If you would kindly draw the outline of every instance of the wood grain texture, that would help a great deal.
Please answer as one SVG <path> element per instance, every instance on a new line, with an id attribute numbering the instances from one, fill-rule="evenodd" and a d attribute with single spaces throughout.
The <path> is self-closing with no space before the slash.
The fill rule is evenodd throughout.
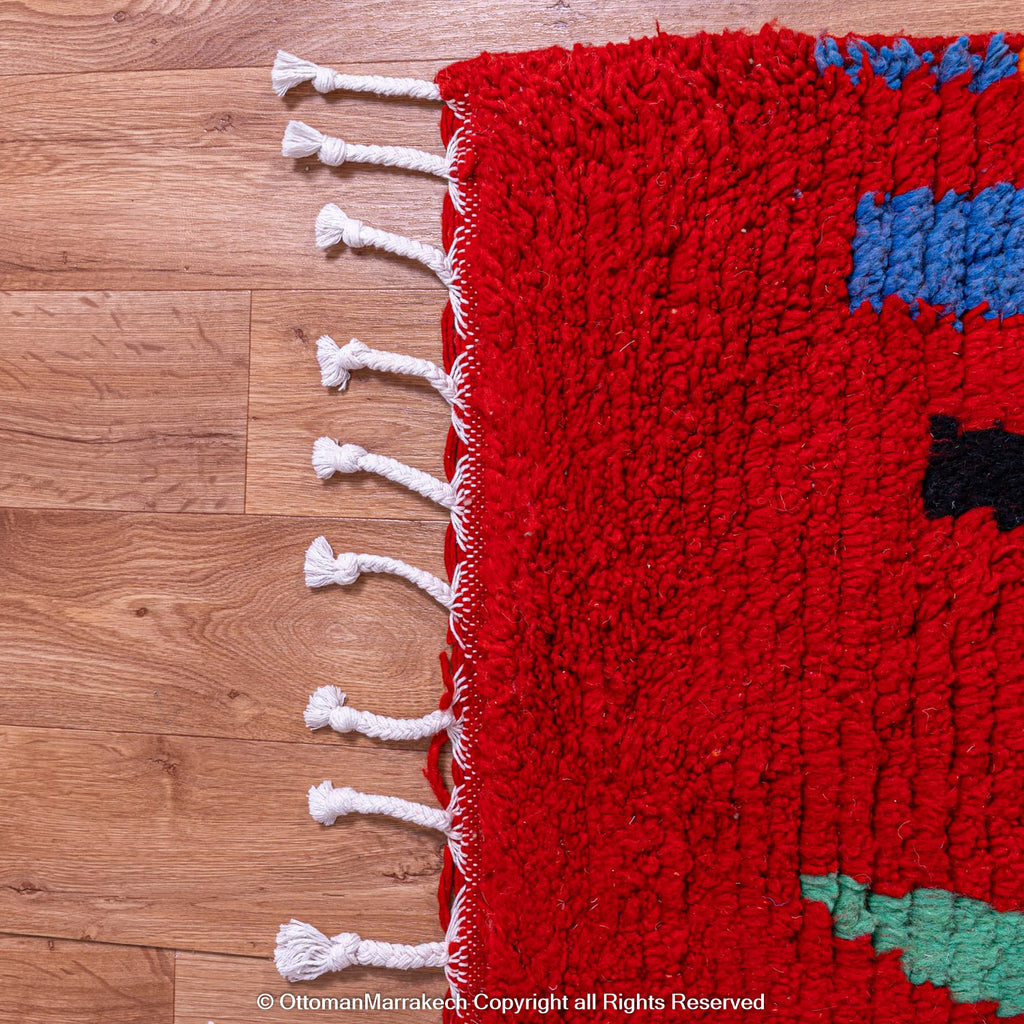
<path id="1" fill-rule="evenodd" d="M 5 625 L 0 651 L 0 723 L 302 741 L 338 748 L 374 745 L 368 738 L 308 732 L 301 719 L 308 695 L 319 685 L 342 684 L 354 705 L 384 714 L 414 716 L 435 709 L 442 690 L 437 658 L 445 643 L 446 614 L 434 601 L 404 580 L 372 575 L 347 588 L 307 589 L 302 578 L 303 552 L 312 538 L 323 531 L 339 550 L 381 551 L 442 574 L 444 524 L 344 522 L 260 517 L 8 511 L 0 515 L 0 619 Z"/>
<path id="2" fill-rule="evenodd" d="M 403 259 L 337 249 L 326 255 L 314 246 L 314 219 L 323 204 L 332 200 L 369 223 L 437 244 L 444 185 L 437 178 L 386 168 L 329 168 L 312 159 L 297 161 L 280 156 L 281 136 L 291 115 L 354 142 L 389 143 L 440 151 L 437 104 L 335 96 L 327 101 L 307 91 L 284 102 L 272 93 L 267 68 L 132 74 L 0 78 L 5 117 L 0 135 L 0 287 L 12 289 L 221 289 L 350 287 L 399 288 L 437 283 L 430 271 Z M 408 67 L 409 74 L 432 74 L 435 64 Z"/>
<path id="3" fill-rule="evenodd" d="M 369 345 L 441 362 L 438 321 L 447 295 L 441 287 L 424 291 L 411 290 L 380 295 L 362 291 L 258 293 L 253 300 L 246 506 L 249 513 L 445 520 L 448 512 L 427 499 L 371 474 L 337 476 L 321 482 L 310 468 L 312 440 L 323 434 L 399 460 L 439 477 L 444 477 L 443 456 L 450 420 L 450 408 L 431 387 L 419 379 L 359 371 L 344 392 L 321 387 L 315 353 L 316 337 L 329 332 L 342 345 L 355 335 Z"/>
<path id="4" fill-rule="evenodd" d="M 484 50 L 515 50 L 576 43 L 599 43 L 654 33 L 656 21 L 664 31 L 679 33 L 742 27 L 756 28 L 771 18 L 804 31 L 907 31 L 923 33 L 1020 28 L 1021 13 L 1018 0 L 966 0 L 960 4 L 870 0 L 853 5 L 833 1 L 777 0 L 769 4 L 750 0 L 651 0 L 639 6 L 607 0 L 507 0 L 499 9 L 489 0 L 465 0 L 457 6 L 436 0 L 370 0 L 356 5 L 349 0 L 282 0 L 271 6 L 257 0 L 8 0 L 0 5 L 0 58 L 6 67 L 25 67 L 41 73 L 262 65 L 278 46 L 321 60 L 357 62 L 418 59 L 457 60 Z M 39 35 L 44 33 L 48 46 L 39 48 Z"/>
<path id="5" fill-rule="evenodd" d="M 242 511 L 244 496 L 249 300 L 246 294 L 168 293 L 0 293 L 0 505 L 187 511 Z"/>
<path id="6" fill-rule="evenodd" d="M 278 1004 L 266 1011 L 256 1009 L 256 998 L 264 992 L 278 1000 L 285 993 L 313 998 L 350 998 L 377 993 L 384 997 L 415 998 L 424 994 L 434 998 L 447 996 L 447 985 L 441 970 L 389 971 L 355 968 L 297 986 L 286 985 L 270 961 L 208 954 L 177 953 L 175 960 L 176 983 L 174 1024 L 205 1024 L 212 1019 L 217 1024 L 290 1024 L 304 1017 L 346 1021 L 354 1024 L 418 1024 L 441 1017 L 439 1013 L 410 1010 L 374 1011 L 342 1010 L 334 1011 L 290 1010 Z"/>
<path id="7" fill-rule="evenodd" d="M 167 951 L 6 935 L 0 935 L 0 1024 L 171 1024 L 174 1012 L 174 962 Z"/>
<path id="8" fill-rule="evenodd" d="M 317 925 L 330 935 L 348 929 L 389 941 L 426 941 L 440 938 L 436 895 L 443 837 L 438 833 L 385 818 L 354 815 L 327 829 L 309 818 L 305 795 L 308 787 L 330 778 L 337 784 L 427 802 L 434 800 L 422 773 L 422 753 L 390 749 L 339 749 L 302 744 L 0 727 L 0 789 L 5 795 L 5 812 L 0 822 L 0 919 L 10 932 L 86 940 L 269 956 L 278 925 L 293 916 Z"/>

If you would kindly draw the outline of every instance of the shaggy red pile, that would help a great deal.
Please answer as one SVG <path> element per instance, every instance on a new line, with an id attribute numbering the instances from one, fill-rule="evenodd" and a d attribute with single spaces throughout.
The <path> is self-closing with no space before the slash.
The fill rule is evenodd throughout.
<path id="1" fill-rule="evenodd" d="M 552 1014 L 470 1007 L 452 1017 L 489 1022 L 687 1020 L 694 1010 L 572 1006 L 575 995 L 765 997 L 765 1010 L 721 1010 L 706 1020 L 933 1022 L 996 1020 L 996 1001 L 954 999 L 949 986 L 910 980 L 897 950 L 878 952 L 868 934 L 847 938 L 826 904 L 802 896 L 801 876 L 843 875 L 885 897 L 941 888 L 1003 911 L 1024 911 L 1024 532 L 996 519 L 1015 492 L 1013 450 L 998 481 L 973 431 L 1024 433 L 1024 326 L 1012 306 L 1016 222 L 1005 209 L 992 283 L 974 279 L 986 253 L 982 197 L 1024 187 L 1020 74 L 980 84 L 978 68 L 939 80 L 934 63 L 952 40 L 910 40 L 913 50 L 937 55 L 891 81 L 866 58 L 823 66 L 813 38 L 767 28 L 758 35 L 664 36 L 617 46 L 478 58 L 441 72 L 445 141 L 461 126 L 461 211 L 447 207 L 446 246 L 458 234 L 466 339 L 446 320 L 447 362 L 467 347 L 468 442 L 452 437 L 448 462 L 470 451 L 476 491 L 466 519 L 471 550 L 449 545 L 449 567 L 462 566 L 464 616 L 453 660 L 463 673 L 463 765 L 456 765 L 463 868 L 445 873 L 442 903 L 461 893 L 463 996 L 568 994 L 570 1005 Z M 963 302 L 946 299 L 949 251 L 931 233 L 914 243 L 894 213 L 876 251 L 858 253 L 858 229 L 912 190 L 937 204 L 948 191 L 974 203 L 961 249 Z M 952 473 L 963 493 L 925 508 L 924 479 L 961 444 L 966 464 Z M 949 917 L 951 950 L 964 925 Z"/>

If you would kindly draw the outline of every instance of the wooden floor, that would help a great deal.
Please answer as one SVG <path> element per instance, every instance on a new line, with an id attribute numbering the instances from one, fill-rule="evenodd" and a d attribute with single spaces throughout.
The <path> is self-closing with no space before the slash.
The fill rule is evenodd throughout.
<path id="1" fill-rule="evenodd" d="M 758 26 L 770 17 L 802 30 L 945 33 L 1024 28 L 1018 0 L 867 0 L 855 6 L 828 0 L 616 3 L 612 0 L 276 0 L 0 0 L 0 397 L 0 1023 L 277 1024 L 295 1013 L 257 1010 L 256 996 L 286 990 L 268 959 L 277 925 L 294 914 L 326 928 L 397 941 L 439 939 L 435 894 L 442 847 L 430 833 L 379 819 L 347 820 L 328 830 L 308 818 L 304 791 L 324 779 L 429 802 L 421 743 L 390 749 L 362 738 L 309 734 L 300 713 L 315 686 L 342 682 L 355 706 L 412 716 L 436 707 L 444 615 L 415 589 L 390 579 L 363 580 L 349 591 L 308 592 L 301 581 L 302 550 L 321 531 L 343 548 L 385 552 L 441 573 L 444 519 L 430 503 L 374 478 L 320 483 L 307 464 L 312 438 L 326 431 L 439 474 L 447 426 L 446 408 L 426 386 L 365 374 L 342 396 L 321 389 L 312 348 L 322 332 L 437 359 L 443 292 L 425 271 L 399 261 L 343 252 L 327 258 L 313 247 L 313 216 L 328 199 L 369 222 L 437 243 L 440 186 L 400 172 L 282 160 L 278 142 L 290 114 L 359 142 L 391 142 L 438 150 L 436 110 L 425 104 L 336 96 L 326 101 L 303 88 L 283 103 L 269 89 L 269 65 L 278 46 L 345 70 L 431 77 L 440 66 L 478 52 L 619 39 L 654 32 Z M 355 971 L 302 989 L 322 994 L 443 992 L 438 971 L 405 975 Z M 376 1014 L 373 1021 L 428 1021 L 436 1014 Z"/>

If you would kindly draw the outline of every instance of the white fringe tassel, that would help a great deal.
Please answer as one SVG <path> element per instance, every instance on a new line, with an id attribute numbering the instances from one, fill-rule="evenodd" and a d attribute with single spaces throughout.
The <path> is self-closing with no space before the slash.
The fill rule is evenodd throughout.
<path id="1" fill-rule="evenodd" d="M 441 101 L 440 91 L 437 85 L 429 81 L 410 78 L 399 78 L 371 75 L 366 76 L 342 74 L 334 70 L 302 59 L 285 51 L 278 51 L 272 71 L 271 79 L 274 92 L 282 98 L 290 89 L 306 81 L 312 82 L 314 89 L 321 93 L 341 90 L 370 93 L 383 96 L 406 97 L 436 101 Z"/>
<path id="2" fill-rule="evenodd" d="M 316 243 L 318 247 L 324 249 L 332 247 L 340 242 L 353 249 L 373 247 L 419 262 L 435 273 L 445 286 L 450 286 L 454 279 L 454 272 L 447 254 L 439 248 L 399 235 L 369 226 L 358 220 L 350 217 L 336 205 L 332 203 L 324 206 L 318 214 L 315 223 Z"/>
<path id="3" fill-rule="evenodd" d="M 436 710 L 417 719 L 399 719 L 382 716 L 363 710 L 359 710 L 345 704 L 346 695 L 337 686 L 321 686 L 311 696 L 303 718 L 308 728 L 314 730 L 329 726 L 334 731 L 340 733 L 357 732 L 370 737 L 386 740 L 413 740 L 433 736 L 451 727 L 456 720 L 451 709 Z"/>
<path id="4" fill-rule="evenodd" d="M 461 892 L 455 899 L 445 941 L 408 945 L 366 940 L 348 931 L 329 938 L 310 925 L 294 919 L 279 928 L 275 953 L 276 968 L 288 982 L 306 981 L 354 965 L 403 969 L 444 967 L 454 990 L 464 973 L 459 950 L 462 923 Z M 355 145 L 293 120 L 282 138 L 282 154 L 287 157 L 316 156 L 323 164 L 370 163 L 424 172 L 446 179 L 456 210 L 462 207 L 454 171 L 460 162 L 457 132 L 443 157 L 407 147 Z M 308 728 L 362 733 L 379 739 L 418 739 L 449 731 L 457 761 L 461 762 L 461 723 L 449 707 L 414 719 L 388 718 L 345 705 L 346 696 L 338 687 L 324 686 L 311 695 L 304 717 Z M 326 781 L 309 790 L 309 811 L 314 820 L 330 826 L 341 816 L 353 813 L 385 815 L 444 833 L 456 864 L 462 869 L 457 787 L 447 808 L 433 807 L 385 795 L 367 794 Z M 342 243 L 351 248 L 375 247 L 423 263 L 448 288 L 457 330 L 464 334 L 458 260 L 439 248 L 366 225 L 328 203 L 316 217 L 316 243 L 321 249 Z M 459 429 L 461 378 L 458 360 L 449 373 L 430 361 L 370 349 L 355 338 L 341 348 L 326 334 L 317 341 L 317 354 L 324 386 L 344 388 L 353 370 L 363 368 L 422 377 L 453 406 L 453 424 Z M 394 558 L 349 552 L 336 555 L 325 537 L 315 539 L 306 551 L 305 572 L 307 586 L 349 585 L 365 572 L 387 573 L 403 577 L 428 593 L 451 613 L 451 629 L 458 617 L 459 569 L 450 583 Z M 457 497 L 463 485 L 461 462 L 450 484 L 391 459 L 323 437 L 314 444 L 313 466 L 323 480 L 335 473 L 372 472 L 400 483 L 451 510 L 457 534 L 462 519 Z M 441 101 L 437 85 L 417 79 L 346 75 L 280 51 L 273 67 L 272 84 L 278 96 L 308 80 L 319 93 L 344 90 Z M 456 699 L 461 685 L 458 673 L 453 683 Z M 460 249 L 457 231 L 451 252 Z"/>
<path id="5" fill-rule="evenodd" d="M 368 452 L 360 446 L 352 444 L 340 444 L 328 437 L 321 437 L 313 443 L 312 464 L 318 478 L 325 480 L 337 473 L 346 474 L 361 472 L 376 474 L 399 484 L 450 510 L 456 506 L 456 496 L 454 487 L 446 482 L 391 458 Z"/>
<path id="6" fill-rule="evenodd" d="M 448 179 L 450 170 L 447 159 L 418 149 L 407 147 L 351 144 L 338 137 L 325 134 L 301 121 L 294 120 L 289 122 L 282 140 L 282 153 L 284 157 L 297 158 L 317 156 L 321 163 L 335 167 L 347 163 L 356 163 L 395 167 L 429 174 Z"/>
<path id="7" fill-rule="evenodd" d="M 309 789 L 309 808 L 311 816 L 323 825 L 332 826 L 339 817 L 352 813 L 387 816 L 448 834 L 452 829 L 452 815 L 446 810 L 404 800 L 393 796 L 362 793 L 348 787 L 335 788 L 329 780 Z"/>
<path id="8" fill-rule="evenodd" d="M 279 973 L 289 982 L 309 981 L 331 972 L 337 972 L 354 965 L 409 970 L 414 969 L 444 967 L 448 961 L 448 942 L 430 942 L 413 945 L 396 944 L 362 939 L 356 933 L 341 933 L 329 938 L 311 925 L 292 919 L 290 923 L 280 926 L 274 958 Z"/>
<path id="9" fill-rule="evenodd" d="M 333 584 L 344 586 L 354 583 L 363 572 L 391 574 L 407 579 L 426 592 L 447 609 L 451 610 L 455 599 L 454 588 L 437 577 L 399 560 L 383 556 L 347 552 L 335 556 L 332 547 L 325 537 L 320 536 L 311 543 L 306 553 L 304 568 L 306 585 L 312 588 L 323 587 Z"/>
<path id="10" fill-rule="evenodd" d="M 456 364 L 451 375 L 431 361 L 391 352 L 370 348 L 355 337 L 343 346 L 339 346 L 330 335 L 322 335 L 317 342 L 317 357 L 321 371 L 322 386 L 345 389 L 354 370 L 365 368 L 378 372 L 391 373 L 420 377 L 425 380 L 452 406 L 459 402 L 460 382 Z"/>

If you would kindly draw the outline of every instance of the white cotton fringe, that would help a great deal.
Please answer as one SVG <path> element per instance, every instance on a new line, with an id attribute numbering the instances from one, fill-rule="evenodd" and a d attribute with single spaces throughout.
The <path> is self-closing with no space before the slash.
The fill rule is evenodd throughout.
<path id="1" fill-rule="evenodd" d="M 460 402 L 461 377 L 461 362 L 457 359 L 450 374 L 431 361 L 382 350 L 372 349 L 356 338 L 352 338 L 346 345 L 340 346 L 328 335 L 322 335 L 317 342 L 317 357 L 321 372 L 321 380 L 324 387 L 336 387 L 343 390 L 347 387 L 352 371 L 365 368 L 378 372 L 399 374 L 420 377 L 428 383 L 452 406 Z"/>
<path id="2" fill-rule="evenodd" d="M 449 509 L 456 541 L 465 553 L 473 550 L 463 528 L 464 509 L 474 498 L 468 471 L 474 452 L 464 420 L 463 364 L 472 357 L 473 343 L 463 316 L 462 254 L 465 228 L 457 226 L 449 251 L 366 225 L 331 202 L 316 217 L 316 244 L 323 249 L 341 243 L 353 248 L 376 248 L 422 263 L 446 286 L 457 332 L 465 350 L 448 371 L 427 360 L 371 348 L 355 338 L 341 347 L 327 334 L 316 342 L 323 386 L 345 390 L 352 372 L 361 369 L 419 377 L 436 390 L 451 407 L 452 428 L 468 448 L 448 482 L 357 446 L 322 437 L 313 444 L 313 470 L 324 480 L 336 473 L 370 472 L 399 483 Z M 399 968 L 443 967 L 455 996 L 466 986 L 468 967 L 462 907 L 465 889 L 456 893 L 444 941 L 410 945 L 371 941 L 347 932 L 329 938 L 310 925 L 294 920 L 281 927 L 274 959 L 279 971 L 290 982 L 307 980 L 353 965 Z M 427 173 L 446 180 L 451 202 L 466 224 L 472 221 L 458 177 L 464 127 L 454 132 L 443 157 L 406 147 L 354 144 L 294 120 L 285 130 L 281 150 L 285 157 L 316 157 L 326 165 L 377 164 Z M 344 692 L 336 686 L 322 686 L 311 695 L 304 717 L 308 728 L 360 733 L 380 740 L 419 740 L 447 732 L 455 763 L 468 772 L 462 737 L 463 668 L 453 674 L 451 707 L 409 719 L 390 718 L 348 706 Z M 367 794 L 326 781 L 309 789 L 309 810 L 314 819 L 328 826 L 347 813 L 382 814 L 443 832 L 455 866 L 465 874 L 460 827 L 460 786 L 454 786 L 445 810 L 384 795 Z M 305 573 L 308 586 L 350 585 L 364 572 L 396 574 L 420 587 L 449 611 L 449 628 L 456 644 L 467 650 L 459 636 L 461 564 L 457 565 L 450 583 L 395 558 L 350 552 L 336 554 L 325 537 L 317 537 L 306 552 Z M 346 75 L 281 51 L 275 63 L 271 81 L 278 95 L 307 80 L 320 93 L 339 89 L 440 101 L 440 90 L 432 83 L 414 79 Z M 460 106 L 451 104 L 457 119 L 465 116 Z"/>
<path id="3" fill-rule="evenodd" d="M 393 167 L 429 174 L 448 179 L 449 169 L 447 158 L 409 147 L 352 144 L 338 137 L 325 134 L 301 121 L 293 120 L 287 126 L 282 141 L 282 155 L 291 158 L 317 156 L 320 162 L 328 166 L 340 166 L 347 163 L 366 164 Z"/>
<path id="4" fill-rule="evenodd" d="M 318 822 L 327 826 L 333 825 L 339 817 L 354 813 L 369 815 L 383 815 L 448 834 L 452 832 L 452 817 L 448 810 L 428 806 L 388 795 L 366 794 L 347 787 L 335 788 L 329 780 L 312 787 L 308 793 L 310 815 Z"/>
<path id="5" fill-rule="evenodd" d="M 278 51 L 272 71 L 272 86 L 278 97 L 282 97 L 292 88 L 309 80 L 317 92 L 348 91 L 377 94 L 381 96 L 406 97 L 435 101 L 442 100 L 437 84 L 428 81 L 410 78 L 399 78 L 371 75 L 347 75 L 302 59 L 285 51 Z"/>
<path id="6" fill-rule="evenodd" d="M 305 724 L 312 730 L 328 727 L 339 733 L 357 732 L 370 737 L 386 740 L 415 740 L 433 736 L 452 727 L 455 721 L 454 713 L 450 709 L 436 710 L 417 719 L 399 719 L 382 716 L 366 711 L 356 709 L 344 703 L 347 695 L 336 686 L 322 686 L 312 694 L 304 715 Z"/>
<path id="7" fill-rule="evenodd" d="M 352 584 L 364 573 L 377 573 L 394 575 L 408 580 L 427 593 L 443 606 L 451 611 L 455 600 L 455 581 L 450 585 L 437 577 L 400 560 L 384 556 L 347 552 L 336 555 L 325 537 L 321 536 L 313 541 L 307 549 L 304 568 L 307 587 L 318 588 L 334 584 L 344 586 Z"/>
<path id="8" fill-rule="evenodd" d="M 312 926 L 293 919 L 290 923 L 280 926 L 274 958 L 277 969 L 288 982 L 296 982 L 313 980 L 327 973 L 337 972 L 354 965 L 405 970 L 444 967 L 448 961 L 448 942 L 428 942 L 415 945 L 396 944 L 362 939 L 355 933 L 341 933 L 329 938 Z"/>
<path id="9" fill-rule="evenodd" d="M 352 249 L 372 247 L 419 262 L 429 269 L 448 287 L 452 282 L 454 275 L 448 255 L 437 247 L 367 225 L 355 218 L 350 217 L 335 204 L 329 203 L 320 210 L 315 222 L 316 243 L 319 248 L 325 249 L 341 243 Z"/>
<path id="10" fill-rule="evenodd" d="M 463 980 L 465 945 L 462 933 L 462 891 L 454 899 L 444 941 L 406 945 L 364 940 L 354 933 L 343 933 L 329 938 L 311 925 L 293 919 L 279 929 L 274 957 L 276 968 L 288 982 L 310 981 L 328 973 L 341 971 L 355 965 L 405 970 L 429 968 L 444 968 L 455 993 L 457 983 Z"/>
<path id="11" fill-rule="evenodd" d="M 341 445 L 329 437 L 321 437 L 313 444 L 312 465 L 319 479 L 328 479 L 336 473 L 349 474 L 360 472 L 375 474 L 397 483 L 450 510 L 455 508 L 457 500 L 453 485 L 391 458 L 370 453 L 358 445 L 350 444 Z"/>

